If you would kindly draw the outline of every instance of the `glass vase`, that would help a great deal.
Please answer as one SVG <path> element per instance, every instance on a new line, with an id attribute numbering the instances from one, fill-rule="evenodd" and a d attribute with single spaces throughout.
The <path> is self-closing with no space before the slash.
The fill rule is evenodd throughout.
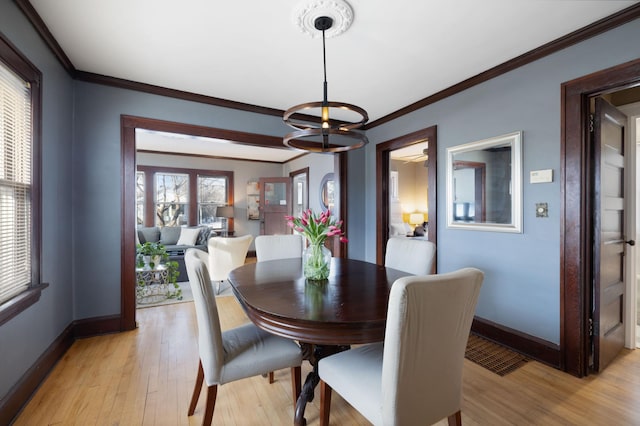
<path id="1" fill-rule="evenodd" d="M 319 281 L 326 280 L 330 274 L 331 252 L 321 242 L 316 244 L 311 244 L 304 250 L 303 255 L 304 275 L 307 280 L 312 281 Z"/>

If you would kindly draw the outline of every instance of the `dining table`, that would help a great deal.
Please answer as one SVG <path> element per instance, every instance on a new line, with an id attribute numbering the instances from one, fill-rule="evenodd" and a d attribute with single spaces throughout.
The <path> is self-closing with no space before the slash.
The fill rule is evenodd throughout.
<path id="1" fill-rule="evenodd" d="M 384 340 L 389 293 L 392 285 L 397 279 L 411 274 L 365 261 L 342 258 L 332 258 L 328 280 L 310 281 L 304 278 L 302 258 L 293 258 L 249 263 L 233 270 L 228 277 L 233 292 L 250 320 L 259 327 L 271 333 L 297 341 L 301 347 L 304 359 L 308 361 L 313 368 L 306 378 L 296 405 L 294 425 L 306 425 L 304 414 L 307 403 L 313 400 L 315 388 L 319 382 L 318 361 L 324 357 L 349 349 L 352 345 L 379 342 Z"/>

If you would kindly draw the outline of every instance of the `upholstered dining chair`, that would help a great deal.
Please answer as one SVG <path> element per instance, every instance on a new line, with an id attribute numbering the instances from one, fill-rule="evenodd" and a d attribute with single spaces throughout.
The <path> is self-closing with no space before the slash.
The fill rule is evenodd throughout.
<path id="1" fill-rule="evenodd" d="M 237 380 L 259 375 L 265 375 L 272 371 L 291 367 L 291 375 L 294 411 L 297 398 L 301 391 L 301 369 L 302 355 L 300 347 L 291 340 L 274 335 L 260 329 L 251 323 L 229 330 L 221 331 L 216 301 L 207 268 L 207 253 L 196 249 L 188 249 L 185 255 L 185 262 L 190 285 L 193 295 L 198 327 L 198 349 L 200 358 L 195 386 L 188 411 L 189 416 L 193 416 L 204 381 L 207 387 L 206 406 L 202 425 L 210 425 L 213 417 L 218 386 Z"/>
<path id="2" fill-rule="evenodd" d="M 245 262 L 248 249 L 253 239 L 253 235 L 247 235 L 233 238 L 223 237 L 211 237 L 208 241 L 208 261 L 209 273 L 212 281 L 216 283 L 216 293 L 220 293 L 220 284 L 227 279 L 230 272 L 237 267 L 242 266 Z"/>
<path id="3" fill-rule="evenodd" d="M 387 240 L 385 259 L 385 266 L 406 272 L 416 275 L 424 275 L 431 274 L 433 269 L 436 250 L 435 244 L 427 240 L 417 239 L 406 237 L 392 237 Z"/>
<path id="4" fill-rule="evenodd" d="M 318 365 L 320 380 L 320 425 L 328 425 L 332 388 L 374 425 L 429 425 L 447 417 L 450 425 L 461 425 L 462 373 L 465 350 L 484 273 L 472 267 L 445 274 L 403 277 L 395 281 L 390 293 L 384 343 L 365 345 L 321 359 Z"/>
<path id="5" fill-rule="evenodd" d="M 260 235 L 255 238 L 256 257 L 258 262 L 263 261 L 291 258 L 301 258 L 303 249 L 303 239 L 301 235 L 297 234 L 289 234 L 285 235 Z"/>

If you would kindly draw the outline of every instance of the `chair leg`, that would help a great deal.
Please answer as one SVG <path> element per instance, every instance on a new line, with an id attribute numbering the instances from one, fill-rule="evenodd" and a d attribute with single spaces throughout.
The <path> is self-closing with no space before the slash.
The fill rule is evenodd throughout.
<path id="1" fill-rule="evenodd" d="M 212 421 L 215 405 L 217 393 L 217 385 L 212 385 L 207 388 L 207 396 L 205 412 L 202 425 L 205 426 L 210 426 L 212 423 Z"/>
<path id="2" fill-rule="evenodd" d="M 220 293 L 220 291 L 221 281 L 217 281 L 216 286 L 216 294 L 219 295 Z"/>
<path id="3" fill-rule="evenodd" d="M 448 417 L 448 425 L 451 426 L 460 426 L 462 425 L 461 418 L 461 412 L 460 410 Z"/>
<path id="4" fill-rule="evenodd" d="M 204 379 L 204 373 L 201 361 L 199 363 L 196 381 L 191 400 L 188 411 L 188 416 L 190 416 L 194 413 L 199 397 Z"/>
<path id="5" fill-rule="evenodd" d="M 329 426 L 329 419 L 331 400 L 331 387 L 322 380 L 320 380 L 320 426 Z"/>
<path id="6" fill-rule="evenodd" d="M 274 372 L 272 371 L 271 370 L 268 374 L 268 378 L 269 384 L 275 383 L 274 382 Z"/>
<path id="7" fill-rule="evenodd" d="M 292 390 L 293 400 L 294 412 L 296 411 L 297 401 L 301 393 L 301 366 L 291 367 L 291 376 Z"/>

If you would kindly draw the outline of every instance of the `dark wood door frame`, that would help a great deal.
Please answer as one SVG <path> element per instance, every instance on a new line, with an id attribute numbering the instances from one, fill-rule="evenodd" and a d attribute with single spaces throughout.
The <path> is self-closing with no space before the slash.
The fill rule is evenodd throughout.
<path id="1" fill-rule="evenodd" d="M 120 331 L 136 329 L 135 269 L 135 230 L 134 226 L 136 222 L 135 209 L 136 147 L 135 128 L 223 139 L 239 144 L 276 148 L 282 148 L 282 138 L 278 137 L 200 126 L 141 117 L 122 115 L 120 123 L 121 133 L 121 204 L 122 208 L 121 219 L 121 300 Z M 348 191 L 347 184 L 346 153 L 334 154 L 334 161 L 336 188 L 336 200 L 339 217 L 347 217 L 347 204 L 346 199 Z M 343 243 L 335 243 L 334 248 L 334 256 L 343 257 L 347 254 Z M 344 230 L 349 225 L 345 221 Z"/>
<path id="2" fill-rule="evenodd" d="M 427 155 L 428 175 L 428 196 L 429 222 L 428 239 L 437 244 L 437 201 L 436 197 L 437 171 L 437 126 L 434 125 L 376 145 L 376 249 L 376 261 L 379 265 L 384 263 L 385 246 L 389 232 L 389 208 L 388 204 L 389 196 L 389 177 L 390 151 L 414 144 L 428 139 Z"/>
<path id="3" fill-rule="evenodd" d="M 588 129 L 589 102 L 592 97 L 634 86 L 640 85 L 640 59 L 638 59 L 561 84 L 562 115 L 561 120 L 561 217 L 560 334 L 561 368 L 570 373 L 581 377 L 589 374 L 589 291 L 592 274 L 591 237 L 593 226 L 591 214 L 592 168 L 589 162 L 591 147 Z"/>

